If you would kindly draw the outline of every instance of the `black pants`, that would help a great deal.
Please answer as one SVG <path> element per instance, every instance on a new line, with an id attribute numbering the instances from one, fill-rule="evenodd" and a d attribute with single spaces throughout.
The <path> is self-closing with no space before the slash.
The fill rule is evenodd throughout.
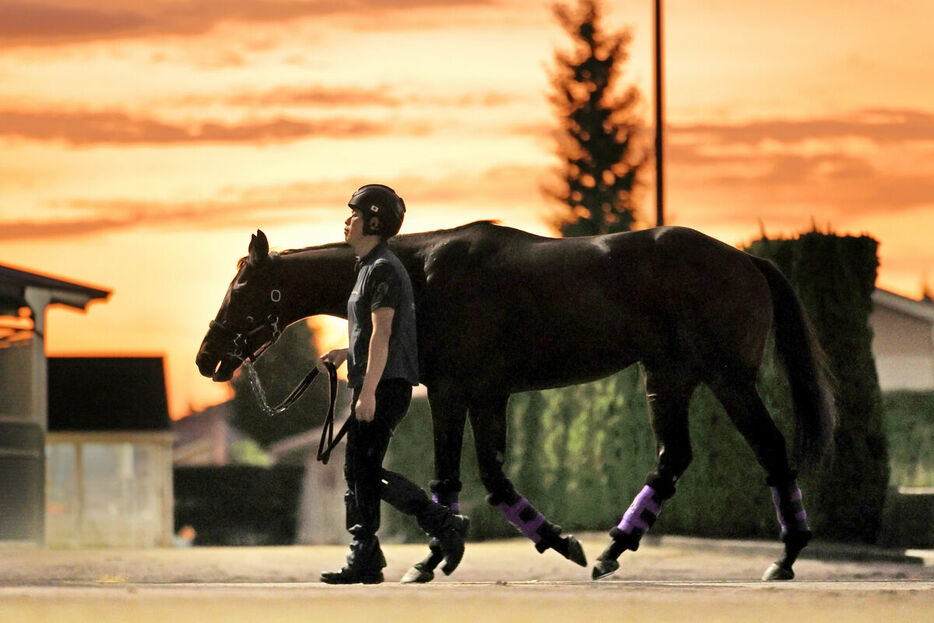
<path id="1" fill-rule="evenodd" d="M 375 534 L 380 527 L 380 500 L 384 499 L 402 512 L 418 516 L 430 503 L 427 493 L 401 475 L 381 468 L 394 429 L 405 416 L 411 400 L 412 386 L 404 379 L 390 379 L 380 382 L 376 389 L 375 414 L 372 422 L 357 421 L 355 417 L 355 407 L 360 391 L 359 387 L 353 390 L 351 414 L 353 422 L 348 431 L 344 472 L 347 488 L 345 495 L 347 529 L 358 539 L 365 539 Z"/>

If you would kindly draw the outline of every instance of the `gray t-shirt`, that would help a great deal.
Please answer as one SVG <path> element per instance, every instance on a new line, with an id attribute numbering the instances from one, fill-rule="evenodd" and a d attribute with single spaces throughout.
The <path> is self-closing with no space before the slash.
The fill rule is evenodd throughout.
<path id="1" fill-rule="evenodd" d="M 404 379 L 414 386 L 418 384 L 418 362 L 415 305 L 411 281 L 402 264 L 385 243 L 381 243 L 361 260 L 356 282 L 348 302 L 349 347 L 348 352 L 348 385 L 353 388 L 362 385 L 367 368 L 368 352 L 373 329 L 371 314 L 377 309 L 387 307 L 395 310 L 386 366 L 380 380 Z"/>

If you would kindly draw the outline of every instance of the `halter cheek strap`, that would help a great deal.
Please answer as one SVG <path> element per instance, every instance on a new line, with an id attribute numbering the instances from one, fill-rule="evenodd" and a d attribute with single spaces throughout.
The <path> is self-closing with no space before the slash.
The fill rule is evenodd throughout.
<path id="1" fill-rule="evenodd" d="M 214 320 L 210 321 L 209 328 L 219 332 L 231 339 L 235 350 L 226 354 L 242 362 L 246 360 L 254 361 L 274 342 L 281 336 L 282 332 L 279 326 L 279 315 L 271 312 L 267 317 L 266 322 L 258 325 L 244 334 L 233 330 L 221 323 Z M 278 304 L 282 299 L 282 291 L 278 289 L 271 289 L 269 296 L 271 303 Z"/>

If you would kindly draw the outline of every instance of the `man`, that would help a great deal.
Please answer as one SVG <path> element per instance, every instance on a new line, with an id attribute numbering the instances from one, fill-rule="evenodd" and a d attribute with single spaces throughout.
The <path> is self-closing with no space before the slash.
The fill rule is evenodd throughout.
<path id="1" fill-rule="evenodd" d="M 362 187 L 353 194 L 348 204 L 352 211 L 345 223 L 345 240 L 353 249 L 358 259 L 358 277 L 348 302 L 349 349 L 332 350 L 321 358 L 339 367 L 346 359 L 348 366 L 348 385 L 353 389 L 352 414 L 355 423 L 349 428 L 344 470 L 347 487 L 345 498 L 347 528 L 353 537 L 346 565 L 339 571 L 322 573 L 321 581 L 332 584 L 377 583 L 384 581 L 382 570 L 386 564 L 376 534 L 380 524 L 380 500 L 384 499 L 402 512 L 415 516 L 420 527 L 436 540 L 445 558 L 444 572 L 450 575 L 462 557 L 469 520 L 430 499 L 424 491 L 401 475 L 381 468 L 393 430 L 406 414 L 414 385 L 418 385 L 418 363 L 414 298 L 409 275 L 385 242 L 400 230 L 405 211 L 404 201 L 390 188 L 376 183 Z"/>

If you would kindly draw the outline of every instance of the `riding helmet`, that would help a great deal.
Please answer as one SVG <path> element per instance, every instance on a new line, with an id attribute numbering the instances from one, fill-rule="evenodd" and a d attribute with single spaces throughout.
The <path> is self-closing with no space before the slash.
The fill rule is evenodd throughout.
<path id="1" fill-rule="evenodd" d="M 384 239 L 388 239 L 397 234 L 401 227 L 405 212 L 405 206 L 403 201 L 392 188 L 379 184 L 369 184 L 361 187 L 353 195 L 347 204 L 353 209 L 361 212 L 364 217 L 364 233 L 371 235 L 377 235 Z"/>

